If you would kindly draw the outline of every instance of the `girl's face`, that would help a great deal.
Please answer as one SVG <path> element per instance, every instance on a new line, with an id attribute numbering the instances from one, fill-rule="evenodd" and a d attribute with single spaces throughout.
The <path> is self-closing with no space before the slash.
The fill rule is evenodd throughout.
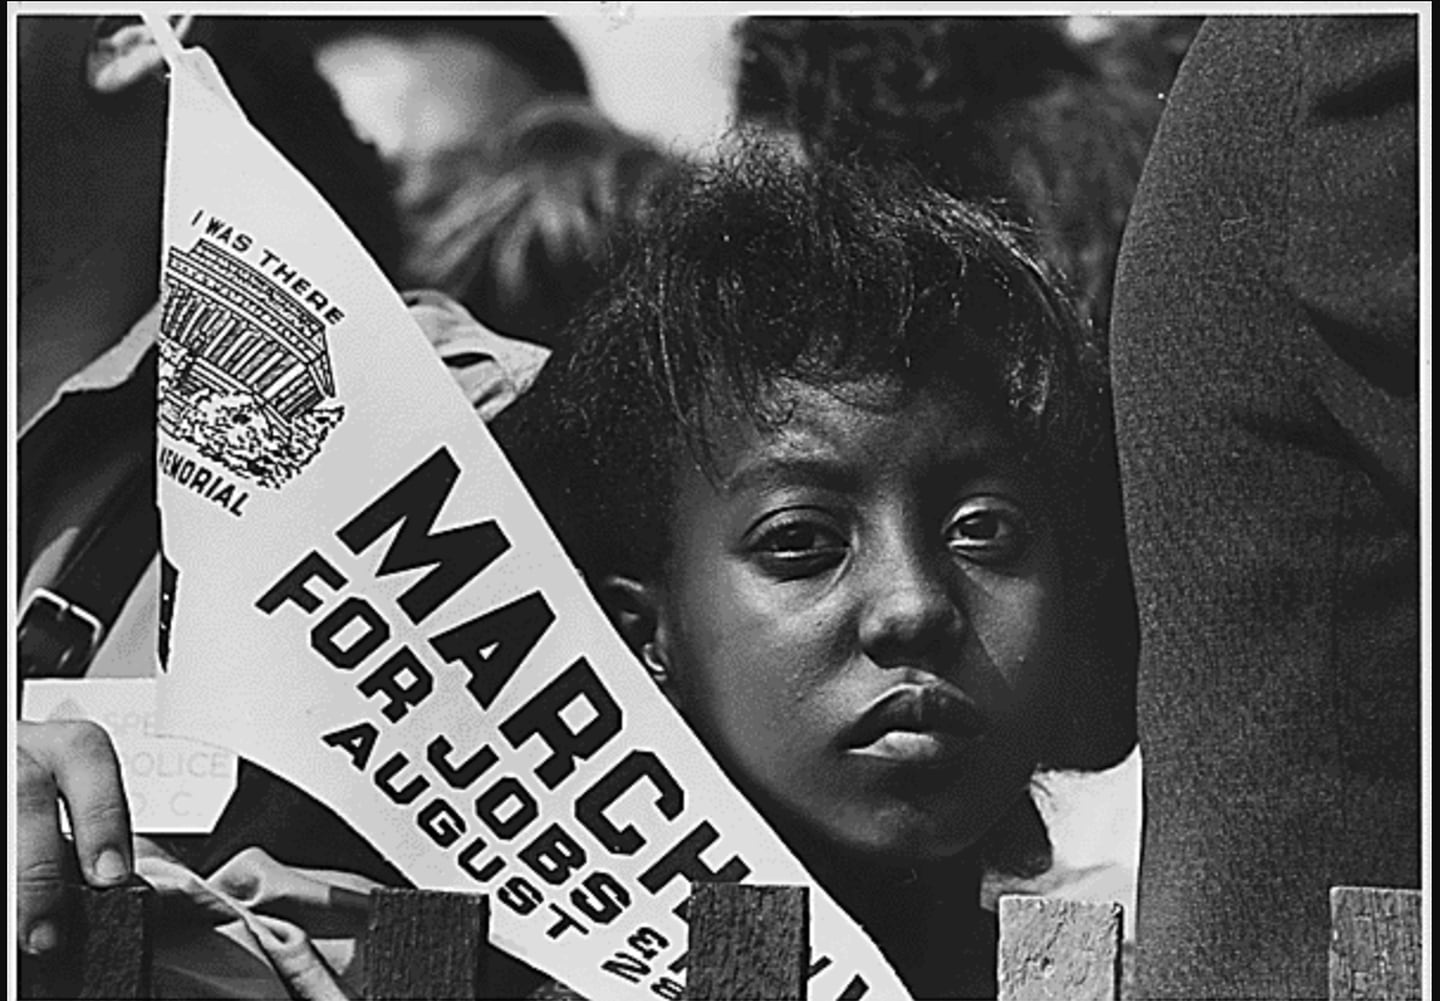
<path id="1" fill-rule="evenodd" d="M 942 387 L 926 390 L 900 409 L 866 409 L 814 388 L 786 382 L 775 389 L 793 417 L 773 434 L 734 422 L 721 433 L 716 483 L 693 467 L 679 473 L 671 552 L 655 591 L 657 615 L 652 659 L 668 670 L 668 693 L 733 776 L 788 826 L 841 849 L 904 864 L 942 859 L 970 847 L 1025 792 L 1045 729 L 1041 689 L 1062 653 L 1061 565 L 1038 500 L 999 425 L 975 397 Z M 877 384 L 845 387 L 845 399 L 886 390 Z"/>

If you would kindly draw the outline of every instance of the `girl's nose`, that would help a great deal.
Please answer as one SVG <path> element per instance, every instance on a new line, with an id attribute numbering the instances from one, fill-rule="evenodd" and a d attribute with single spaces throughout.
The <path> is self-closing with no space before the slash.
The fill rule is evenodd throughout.
<path id="1" fill-rule="evenodd" d="M 938 672 L 952 658 L 966 630 L 966 619 L 953 578 L 954 571 L 947 554 L 926 552 L 921 546 L 888 544 L 870 569 L 860 621 L 860 641 L 867 655 L 882 667 L 919 667 Z"/>

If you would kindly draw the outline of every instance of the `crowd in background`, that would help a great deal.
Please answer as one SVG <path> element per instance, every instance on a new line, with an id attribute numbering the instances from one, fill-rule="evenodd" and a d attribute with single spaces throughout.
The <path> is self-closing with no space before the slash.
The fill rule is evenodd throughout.
<path id="1" fill-rule="evenodd" d="M 790 163 L 891 171 L 992 215 L 1075 312 L 1076 366 L 1116 374 L 1093 385 L 1106 425 L 1119 414 L 1119 469 L 1085 488 L 1083 535 L 1122 537 L 1124 512 L 1141 576 L 1133 593 L 1126 561 L 1104 572 L 1104 622 L 1091 625 L 1140 660 L 1138 743 L 1149 759 L 1152 736 L 1165 772 L 1151 798 L 1190 826 L 1156 825 L 1152 884 L 1140 886 L 1140 950 L 1144 957 L 1148 892 L 1157 949 L 1142 987 L 1153 997 L 1220 996 L 1247 989 L 1300 998 L 1316 987 L 1314 963 L 1247 958 L 1255 977 L 1209 971 L 1197 950 L 1232 948 L 1227 934 L 1192 935 L 1185 922 L 1238 925 L 1233 902 L 1176 902 L 1177 887 L 1210 880 L 1226 895 L 1257 873 L 1214 845 L 1214 868 L 1181 856 L 1206 841 L 1194 803 L 1213 810 L 1240 845 L 1285 772 L 1254 765 L 1249 787 L 1211 772 L 1269 754 L 1287 760 L 1304 791 L 1285 795 L 1284 831 L 1257 835 L 1276 885 L 1295 891 L 1301 867 L 1363 881 L 1418 885 L 1418 840 L 1369 866 L 1346 869 L 1354 822 L 1317 834 L 1303 866 L 1282 858 L 1305 838 L 1295 800 L 1312 795 L 1340 816 L 1361 773 L 1368 807 L 1388 831 L 1411 829 L 1411 743 L 1418 749 L 1418 615 L 1377 608 L 1419 590 L 1414 358 L 1415 250 L 1402 239 L 1414 196 L 1414 38 L 1387 20 L 1345 39 L 1284 18 L 1245 30 L 1192 17 L 751 17 L 734 21 L 724 51 L 728 131 L 686 145 L 622 122 L 596 99 L 615 90 L 574 34 L 547 17 L 198 18 L 187 41 L 210 49 L 251 120 L 314 182 L 400 290 L 432 290 L 447 296 L 443 324 L 478 325 L 485 341 L 430 334 L 459 379 L 480 355 L 504 369 L 507 399 L 524 393 L 551 350 L 569 366 L 572 336 L 598 352 L 595 311 L 617 302 L 611 251 L 662 212 L 689 171 L 758 145 Z M 19 311 L 20 518 L 15 543 L 24 599 L 64 565 L 69 523 L 110 517 L 106 502 L 57 505 L 54 498 L 119 493 L 133 452 L 141 431 L 98 449 L 60 422 L 74 375 L 145 324 L 159 255 L 109 256 L 82 275 L 70 262 L 159 216 L 153 177 L 141 174 L 159 155 L 143 94 L 107 95 L 114 132 L 81 139 L 54 124 L 77 113 L 60 47 L 21 41 Z M 1384 687 L 1334 670 L 1304 681 L 1316 660 L 1289 666 L 1282 652 L 1251 666 L 1235 648 L 1227 698 L 1264 690 L 1272 709 L 1232 714 L 1210 704 L 1173 623 L 1199 618 L 1173 609 L 1189 599 L 1212 616 L 1253 609 L 1256 634 L 1309 607 L 1293 579 L 1266 590 L 1264 572 L 1285 561 L 1256 539 L 1225 539 L 1218 565 L 1255 586 L 1218 586 L 1202 573 L 1182 588 L 1172 553 L 1155 540 L 1239 531 L 1240 523 L 1176 524 L 1204 513 L 1157 488 L 1155 472 L 1232 415 L 1232 400 L 1199 399 L 1198 385 L 1240 385 L 1236 358 L 1294 362 L 1263 377 L 1253 394 L 1288 401 L 1280 414 L 1235 405 L 1237 427 L 1311 449 L 1345 471 L 1335 509 L 1306 510 L 1303 524 L 1244 523 L 1289 553 L 1333 530 L 1330 573 L 1349 575 L 1313 616 L 1356 618 L 1370 658 L 1384 658 Z M 1095 674 L 1063 766 L 1035 798 L 1053 841 L 1038 856 L 1000 852 L 987 893 L 1014 889 L 1134 901 L 1138 844 L 1135 673 Z M 320 815 L 297 791 L 247 772 L 230 813 L 247 817 L 203 845 L 171 844 L 173 855 L 203 873 L 262 833 L 274 857 L 400 879 L 368 847 L 320 848 L 300 818 Z M 1181 193 L 1145 172 L 1160 129 L 1169 170 L 1195 169 L 1194 198 L 1210 197 L 1226 237 L 1261 249 L 1240 269 L 1197 250 L 1172 265 L 1192 282 L 1165 299 L 1155 270 L 1185 218 L 1175 217 Z M 1278 259 L 1310 270 L 1280 275 L 1269 320 L 1276 330 L 1300 316 L 1341 362 L 1311 358 L 1309 340 L 1266 342 L 1229 311 L 1203 316 L 1201 302 L 1273 303 L 1241 279 L 1268 277 Z M 1298 686 L 1338 694 L 1341 738 L 1291 723 L 1276 688 L 1253 673 L 1290 668 Z M 1310 140 L 1333 182 L 1314 187 L 1252 179 Z M 115 426 L 144 411 L 153 388 L 129 369 L 99 404 Z M 1315 905 L 1286 910 L 1287 931 L 1256 933 L 1273 955 L 1314 946 Z M 1344 761 L 1312 772 L 1254 735 L 1267 727 L 1323 747 Z M 1250 485 L 1274 482 L 1270 467 L 1245 450 L 1243 437 L 1226 440 L 1215 481 L 1242 467 Z M 1225 120 L 1191 124 L 1213 109 L 1257 115 L 1255 131 L 1228 138 L 1244 152 L 1195 168 L 1227 138 Z M 53 800 L 69 744 L 37 729 L 27 753 L 57 776 L 42 784 Z M 1299 52 L 1271 65 L 1274 105 L 1227 91 L 1223 79 L 1259 79 L 1266 55 Z M 1190 116 L 1162 125 L 1181 65 L 1206 32 L 1189 72 Z M 1382 235 L 1337 200 L 1354 192 L 1401 225 Z M 1159 389 L 1169 357 L 1194 362 L 1187 386 Z M 1358 307 L 1318 290 L 1361 272 Z M 1143 409 L 1194 396 L 1196 406 L 1164 425 Z M 1244 342 L 1200 359 L 1188 353 L 1210 333 Z M 536 400 L 561 395 L 593 390 L 542 379 Z M 1391 735 L 1378 749 L 1353 736 L 1379 721 Z M 139 26 L 105 17 L 95 31 L 119 39 Z M 1184 731 L 1195 761 L 1181 761 L 1165 733 Z M 1284 481 L 1327 498 L 1328 479 Z M 1191 498 L 1224 507 L 1172 468 Z M 1181 721 L 1189 706 L 1220 750 Z M 1384 611 L 1382 638 L 1362 630 L 1367 615 Z M 94 457 L 98 480 L 72 467 L 77 454 Z M 1374 545 L 1353 560 L 1346 547 L 1358 532 Z M 1380 168 L 1358 155 L 1361 142 L 1389 158 Z M 1111 841 L 1066 854 L 1066 838 Z M 93 658 L 102 667 L 127 655 L 113 645 Z M 1126 236 L 1137 203 L 1148 227 Z M 1399 130 L 1374 139 L 1371 117 Z M 1286 119 L 1290 97 L 1313 114 Z M 1131 753 L 1123 780 L 1103 777 Z M 1326 237 L 1354 252 L 1319 252 Z M 1098 444 L 1086 463 L 1114 461 Z M 1164 798 L 1183 787 L 1192 807 Z M 1025 846 L 1023 825 L 1001 830 Z M 57 941 L 21 941 L 38 954 Z M 79 280 L 98 284 L 76 300 Z"/>
<path id="2" fill-rule="evenodd" d="M 537 308 L 556 310 L 555 288 L 577 295 L 584 289 L 583 262 L 595 256 L 606 228 L 639 212 L 645 187 L 669 158 L 707 157 L 723 143 L 722 126 L 763 131 L 807 156 L 903 158 L 947 190 L 989 203 L 1029 230 L 1046 258 L 1070 283 L 1086 312 L 1103 328 L 1119 234 L 1167 88 L 1199 20 L 1192 17 L 1068 18 L 760 18 L 736 20 L 728 47 L 715 55 L 730 61 L 728 121 L 709 122 L 709 139 L 672 141 L 673 136 L 623 127 L 592 99 L 585 68 L 562 23 L 495 18 L 315 19 L 295 24 L 361 135 L 370 138 L 388 168 L 408 247 L 400 280 L 441 288 L 508 333 L 542 340 L 561 317 L 526 314 Z"/>

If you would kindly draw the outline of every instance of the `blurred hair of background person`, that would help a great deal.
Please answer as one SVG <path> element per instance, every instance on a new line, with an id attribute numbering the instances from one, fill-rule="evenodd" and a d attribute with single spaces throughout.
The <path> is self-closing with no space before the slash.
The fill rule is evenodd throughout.
<path id="1" fill-rule="evenodd" d="M 571 45 L 546 17 L 374 16 L 295 19 L 291 24 L 313 51 L 316 68 L 335 90 L 356 133 L 374 144 L 390 176 L 391 194 L 406 240 L 400 280 L 410 287 L 444 288 L 445 276 L 429 272 L 430 255 L 418 248 L 433 243 L 432 218 L 454 199 L 461 176 L 450 166 L 462 155 L 477 176 L 494 176 L 503 135 L 522 112 L 551 100 L 583 100 L 589 95 L 586 71 Z"/>
<path id="2" fill-rule="evenodd" d="M 907 160 L 922 169 L 931 181 L 962 197 L 987 201 L 1011 219 L 1029 227 L 1041 255 L 1065 277 L 1084 313 L 1104 335 L 1116 252 L 1153 129 L 1163 106 L 1163 84 L 1178 59 L 1166 45 L 1183 44 L 1187 23 L 1155 18 L 1149 25 L 1117 26 L 1102 18 L 1074 31 L 1065 19 L 1040 17 L 834 18 L 751 17 L 741 24 L 737 114 L 741 119 L 792 135 L 802 151 L 819 156 L 848 152 Z"/>
<path id="3" fill-rule="evenodd" d="M 454 297 L 490 328 L 537 343 L 549 343 L 593 284 L 598 257 L 611 228 L 638 207 L 638 197 L 665 159 L 658 146 L 621 128 L 589 98 L 589 74 L 580 53 L 553 19 L 542 17 L 421 17 L 307 18 L 294 23 L 314 50 L 317 68 L 333 84 L 358 134 L 372 139 L 391 174 L 393 198 L 406 236 L 399 277 L 406 285 L 436 289 Z"/>
<path id="4" fill-rule="evenodd" d="M 454 150 L 436 161 L 437 186 L 450 194 L 428 212 L 409 252 L 409 271 L 428 276 L 432 285 L 456 298 L 492 329 L 552 347 L 571 314 L 597 285 L 601 260 L 615 227 L 640 219 L 653 183 L 678 161 L 644 139 L 622 130 L 589 101 L 537 102 L 515 116 L 486 151 L 469 148 Z"/>
<path id="5" fill-rule="evenodd" d="M 487 147 L 517 115 L 535 102 L 551 97 L 575 98 L 589 95 L 586 72 L 573 48 L 546 17 L 464 17 L 422 16 L 418 17 L 334 17 L 296 19 L 290 22 L 314 53 L 316 68 L 335 90 L 357 134 L 373 143 L 390 171 L 402 219 L 438 195 L 432 171 L 437 159 L 459 148 Z"/>

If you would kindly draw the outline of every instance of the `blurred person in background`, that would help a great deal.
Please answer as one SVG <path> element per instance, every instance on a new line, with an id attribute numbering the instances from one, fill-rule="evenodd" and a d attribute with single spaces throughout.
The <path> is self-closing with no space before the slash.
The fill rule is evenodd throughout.
<path id="1" fill-rule="evenodd" d="M 651 178 L 665 167 L 665 157 L 655 145 L 618 127 L 590 100 L 587 73 L 578 53 L 552 20 L 542 17 L 303 18 L 296 29 L 313 49 L 318 69 L 332 83 L 358 133 L 373 140 L 390 173 L 393 196 L 406 238 L 400 269 L 402 282 L 452 295 L 491 329 L 536 343 L 551 344 L 572 308 L 590 291 L 610 227 L 635 212 Z"/>
<path id="2" fill-rule="evenodd" d="M 20 424 L 26 423 L 64 379 L 109 348 L 152 303 L 159 285 L 159 228 L 164 151 L 165 97 L 137 19 L 21 16 L 17 20 L 18 273 L 22 338 L 19 346 Z M 215 56 L 251 121 L 317 185 L 385 271 L 394 276 L 401 258 L 401 236 L 395 214 L 381 196 L 387 183 L 383 166 L 349 130 L 330 89 L 309 69 L 310 56 L 302 41 L 273 17 L 197 21 L 187 30 Z"/>
<path id="3" fill-rule="evenodd" d="M 393 197 L 408 243 L 427 243 L 432 215 L 452 200 L 461 177 L 452 167 L 456 157 L 465 157 L 478 172 L 494 174 L 505 134 L 520 114 L 552 101 L 570 102 L 589 99 L 586 71 L 573 47 L 547 17 L 329 17 L 294 19 L 292 28 L 313 52 L 316 69 L 331 84 L 357 134 L 374 144 L 390 176 Z M 403 281 L 437 288 L 435 277 L 408 255 L 403 264 Z"/>
<path id="4" fill-rule="evenodd" d="M 552 347 L 572 312 L 598 284 L 601 261 L 615 226 L 642 217 L 650 188 L 676 162 L 650 143 L 620 129 L 589 102 L 540 102 L 517 114 L 496 140 L 492 156 L 478 150 L 458 150 L 436 162 L 440 189 L 451 192 L 430 216 L 409 253 L 411 271 L 430 276 L 433 284 L 460 301 L 491 328 Z"/>
<path id="5" fill-rule="evenodd" d="M 1328 995 L 1329 890 L 1336 885 L 1418 887 L 1421 878 L 1420 411 L 1418 17 L 1212 18 L 1201 28 L 1174 85 L 1136 201 L 1119 266 L 1112 331 L 1114 396 L 1128 529 L 1142 628 L 1138 718 L 1145 757 L 1146 818 L 1139 887 L 1140 996 L 1147 998 L 1320 998 Z"/>

